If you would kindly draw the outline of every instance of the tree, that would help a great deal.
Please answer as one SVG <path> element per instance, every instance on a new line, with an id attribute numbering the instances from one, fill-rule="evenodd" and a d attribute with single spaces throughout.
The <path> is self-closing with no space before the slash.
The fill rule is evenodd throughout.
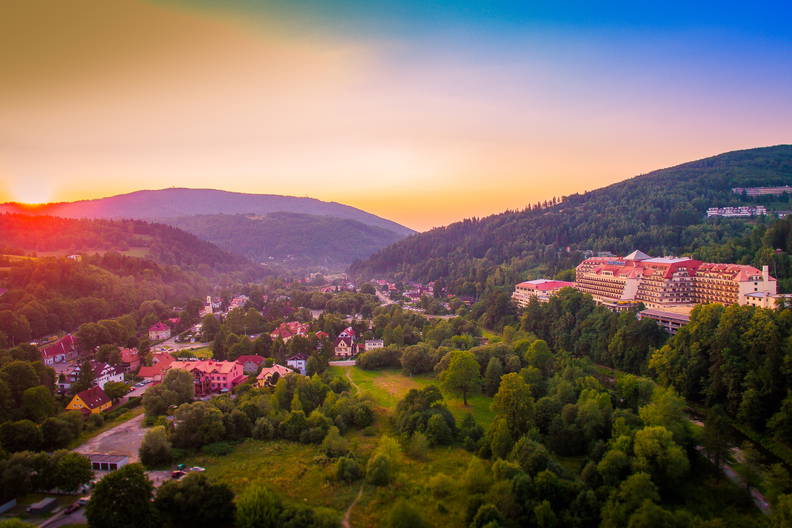
<path id="1" fill-rule="evenodd" d="M 173 445 L 182 448 L 195 448 L 219 441 L 225 436 L 225 430 L 222 412 L 217 408 L 207 402 L 200 401 L 182 404 L 175 412 L 175 427 L 173 437 Z"/>
<path id="2" fill-rule="evenodd" d="M 426 436 L 432 445 L 447 445 L 453 442 L 454 436 L 452 431 L 443 415 L 439 414 L 434 414 L 428 418 L 426 429 Z"/>
<path id="3" fill-rule="evenodd" d="M 236 528 L 279 528 L 279 518 L 283 508 L 280 498 L 261 483 L 253 483 L 246 488 L 237 499 L 236 516 Z"/>
<path id="4" fill-rule="evenodd" d="M 689 421 L 685 412 L 686 403 L 673 389 L 660 386 L 656 386 L 653 392 L 651 402 L 640 408 L 639 413 L 640 417 L 646 425 L 655 426 L 661 426 L 672 432 L 674 440 L 681 445 L 686 445 L 690 438 Z"/>
<path id="5" fill-rule="evenodd" d="M 672 433 L 663 427 L 657 426 L 650 426 L 637 431 L 634 438 L 633 447 L 635 458 L 634 464 L 636 469 L 650 474 L 666 484 L 672 484 L 686 474 L 689 468 L 688 460 L 684 450 L 674 442 Z"/>
<path id="6" fill-rule="evenodd" d="M 33 422 L 29 420 L 21 420 L 14 422 L 5 422 L 0 425 L 0 444 L 6 451 L 11 452 L 24 451 L 29 450 L 34 451 L 39 449 L 42 443 L 42 434 L 38 426 Z"/>
<path id="7" fill-rule="evenodd" d="M 530 388 L 521 376 L 515 372 L 503 376 L 498 390 L 492 402 L 492 408 L 496 414 L 504 419 L 513 438 L 518 438 L 529 431 L 534 423 L 534 403 Z"/>
<path id="8" fill-rule="evenodd" d="M 716 468 L 720 468 L 728 456 L 730 451 L 730 445 L 729 441 L 731 430 L 721 407 L 716 406 L 709 409 L 706 416 L 701 440 L 704 452 Z"/>
<path id="9" fill-rule="evenodd" d="M 42 423 L 41 428 L 43 443 L 42 447 L 48 451 L 64 448 L 79 434 L 74 425 L 65 419 L 56 417 L 49 417 Z"/>
<path id="10" fill-rule="evenodd" d="M 792 525 L 792 494 L 787 494 L 779 497 L 776 504 L 773 509 L 771 517 L 771 528 L 787 528 Z"/>
<path id="11" fill-rule="evenodd" d="M 11 394 L 11 397 L 16 407 L 21 406 L 21 400 L 23 392 L 27 389 L 41 384 L 40 379 L 35 370 L 30 362 L 17 360 L 3 365 L 0 369 L 0 376 L 5 382 Z"/>
<path id="12" fill-rule="evenodd" d="M 108 474 L 96 485 L 90 501 L 86 508 L 86 516 L 92 528 L 155 528 L 158 524 L 156 518 L 156 511 L 152 502 L 152 495 L 153 487 L 140 464 L 130 464 Z"/>
<path id="13" fill-rule="evenodd" d="M 76 394 L 85 390 L 93 386 L 95 377 L 93 367 L 89 360 L 84 360 L 79 367 L 79 373 L 76 381 L 70 387 L 72 394 Z"/>
<path id="14" fill-rule="evenodd" d="M 197 528 L 224 528 L 233 526 L 235 507 L 233 502 L 234 494 L 226 484 L 212 484 L 205 475 L 193 472 L 180 481 L 169 481 L 162 485 L 157 492 L 154 504 L 158 512 L 163 526 L 174 528 L 186 527 Z"/>
<path id="15" fill-rule="evenodd" d="M 479 365 L 472 352 L 466 351 L 452 351 L 449 363 L 447 369 L 440 374 L 441 383 L 445 389 L 452 393 L 462 395 L 464 405 L 468 407 L 467 396 L 474 394 L 481 389 L 481 378 Z"/>
<path id="16" fill-rule="evenodd" d="M 389 511 L 385 519 L 384 526 L 388 528 L 426 528 L 428 525 L 416 510 L 410 506 L 405 500 L 399 500 Z"/>
<path id="17" fill-rule="evenodd" d="M 55 415 L 58 411 L 58 406 L 51 392 L 46 387 L 39 385 L 40 386 L 31 387 L 23 391 L 21 400 L 23 415 L 30 420 L 37 422 L 41 422 L 48 417 Z"/>
<path id="18" fill-rule="evenodd" d="M 104 387 L 104 391 L 107 396 L 114 402 L 115 402 L 129 392 L 130 388 L 128 384 L 121 382 L 107 382 Z"/>
<path id="19" fill-rule="evenodd" d="M 84 484 L 88 483 L 93 477 L 93 472 L 90 460 L 87 457 L 80 454 L 68 451 L 60 451 L 55 453 L 55 476 L 56 486 L 60 489 L 67 492 L 75 492 Z"/>
<path id="20" fill-rule="evenodd" d="M 484 391 L 486 395 L 491 397 L 494 396 L 498 389 L 501 377 L 503 374 L 503 365 L 499 358 L 495 357 L 491 357 L 486 368 L 484 378 Z"/>
<path id="21" fill-rule="evenodd" d="M 143 439 L 139 452 L 141 463 L 148 467 L 163 466 L 169 464 L 172 460 L 171 444 L 167 436 L 166 429 L 162 426 L 157 426 L 148 430 Z"/>

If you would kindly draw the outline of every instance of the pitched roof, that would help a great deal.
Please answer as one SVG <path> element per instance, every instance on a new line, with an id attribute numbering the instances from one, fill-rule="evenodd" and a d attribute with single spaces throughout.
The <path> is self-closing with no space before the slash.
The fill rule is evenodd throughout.
<path id="1" fill-rule="evenodd" d="M 624 261 L 625 260 L 639 261 L 649 259 L 652 257 L 639 250 L 636 250 L 624 257 Z"/>
<path id="2" fill-rule="evenodd" d="M 175 361 L 170 364 L 168 368 L 171 369 L 177 369 L 191 371 L 197 370 L 205 374 L 216 373 L 223 374 L 227 374 L 233 371 L 236 367 L 237 363 L 229 361 L 203 360 L 198 361 Z"/>
<path id="3" fill-rule="evenodd" d="M 170 327 L 160 321 L 151 326 L 148 330 L 149 332 L 153 331 L 155 332 L 167 330 L 170 330 Z"/>
<path id="4" fill-rule="evenodd" d="M 353 346 L 352 338 L 350 337 L 340 337 L 336 339 L 336 343 L 335 345 L 336 347 L 341 345 L 342 343 L 349 347 Z"/>
<path id="5" fill-rule="evenodd" d="M 91 409 L 97 408 L 111 401 L 104 391 L 98 386 L 94 386 L 77 394 L 77 395 L 84 404 Z"/>
<path id="6" fill-rule="evenodd" d="M 42 357 L 53 357 L 60 354 L 66 354 L 74 350 L 77 342 L 75 337 L 68 333 L 67 335 L 55 342 L 41 349 L 41 353 Z"/>
<path id="7" fill-rule="evenodd" d="M 516 286 L 533 290 L 544 291 L 559 289 L 566 287 L 574 287 L 576 283 L 572 282 L 546 279 L 538 279 L 534 280 L 521 282 Z"/>
<path id="8" fill-rule="evenodd" d="M 304 361 L 308 359 L 308 355 L 307 355 L 303 353 L 298 353 L 294 355 L 288 358 L 287 357 L 287 361 Z"/>
<path id="9" fill-rule="evenodd" d="M 261 370 L 257 377 L 258 380 L 264 379 L 270 376 L 275 373 L 279 373 L 279 376 L 283 376 L 296 373 L 291 369 L 281 365 L 276 364 L 271 367 L 267 367 Z"/>
<path id="10" fill-rule="evenodd" d="M 258 365 L 264 362 L 265 358 L 259 355 L 242 355 L 236 358 L 236 363 L 243 364 L 248 362 L 252 362 Z"/>

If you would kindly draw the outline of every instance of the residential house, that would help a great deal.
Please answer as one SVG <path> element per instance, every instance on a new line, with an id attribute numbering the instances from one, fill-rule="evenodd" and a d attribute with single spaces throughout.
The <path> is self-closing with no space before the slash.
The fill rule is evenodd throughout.
<path id="1" fill-rule="evenodd" d="M 276 364 L 271 367 L 266 367 L 261 370 L 257 376 L 256 387 L 263 388 L 273 386 L 277 383 L 277 380 L 288 375 L 296 374 L 292 369 Z M 277 374 L 277 376 L 273 375 Z"/>
<path id="2" fill-rule="evenodd" d="M 55 342 L 42 348 L 40 352 L 43 363 L 48 366 L 52 366 L 56 363 L 61 363 L 77 359 L 79 351 L 77 344 L 77 338 L 70 334 L 68 334 Z"/>
<path id="3" fill-rule="evenodd" d="M 202 360 L 196 361 L 180 361 L 176 360 L 169 365 L 168 370 L 176 369 L 190 372 L 194 378 L 196 395 L 203 395 L 214 392 L 227 392 L 240 383 L 244 381 L 246 377 L 239 363 L 228 361 Z"/>
<path id="4" fill-rule="evenodd" d="M 164 323 L 160 321 L 149 327 L 148 331 L 149 339 L 152 341 L 160 341 L 165 340 L 171 337 L 171 330 L 169 326 Z"/>
<path id="5" fill-rule="evenodd" d="M 121 348 L 121 366 L 125 373 L 134 373 L 140 368 L 141 360 L 139 352 L 137 348 Z"/>
<path id="6" fill-rule="evenodd" d="M 357 346 L 354 338 L 350 337 L 337 337 L 334 350 L 336 356 L 340 358 L 348 358 L 353 356 L 357 354 Z"/>
<path id="7" fill-rule="evenodd" d="M 93 384 L 103 389 L 106 383 L 111 382 L 124 382 L 124 369 L 113 366 L 103 362 L 92 360 L 90 366 L 93 372 Z M 81 365 L 77 365 L 62 372 L 58 380 L 58 390 L 62 393 L 67 392 L 71 387 L 79 379 L 81 370 Z"/>
<path id="8" fill-rule="evenodd" d="M 78 410 L 86 414 L 98 414 L 110 408 L 113 405 L 110 399 L 100 387 L 94 386 L 75 395 L 66 407 L 66 410 Z"/>
<path id="9" fill-rule="evenodd" d="M 175 361 L 174 357 L 167 353 L 161 352 L 162 353 L 157 353 L 152 356 L 152 366 L 141 366 L 138 372 L 137 377 L 154 382 L 161 382 L 164 377 L 164 375 L 171 363 Z"/>
<path id="10" fill-rule="evenodd" d="M 281 323 L 274 331 L 270 333 L 270 336 L 273 341 L 279 339 L 280 339 L 287 343 L 294 335 L 307 336 L 311 326 L 307 323 L 303 323 L 295 321 Z"/>
<path id="11" fill-rule="evenodd" d="M 287 359 L 287 366 L 297 371 L 302 375 L 306 375 L 306 369 L 308 357 L 305 353 L 299 353 L 292 356 Z"/>
<path id="12" fill-rule="evenodd" d="M 241 365 L 242 365 L 243 371 L 247 375 L 251 374 L 256 373 L 259 368 L 264 362 L 265 358 L 259 355 L 241 355 L 235 361 Z"/>

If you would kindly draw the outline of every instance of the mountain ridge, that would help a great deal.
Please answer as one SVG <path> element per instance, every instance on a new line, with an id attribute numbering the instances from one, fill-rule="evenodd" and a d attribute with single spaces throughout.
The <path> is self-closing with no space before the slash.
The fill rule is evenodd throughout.
<path id="1" fill-rule="evenodd" d="M 779 197 L 751 199 L 731 193 L 732 187 L 792 184 L 792 145 L 786 144 L 728 152 L 645 173 L 598 189 L 565 197 L 560 203 L 498 213 L 487 217 L 467 219 L 406 238 L 351 266 L 350 273 L 362 277 L 385 275 L 407 280 L 445 280 L 452 291 L 478 296 L 486 289 L 540 276 L 551 276 L 576 264 L 584 250 L 607 251 L 626 254 L 637 247 L 650 254 L 696 254 L 717 262 L 735 257 L 736 252 L 727 247 L 728 241 L 747 235 L 754 226 L 768 219 L 706 219 L 706 208 L 787 200 Z"/>
<path id="2" fill-rule="evenodd" d="M 157 220 L 202 214 L 265 214 L 277 212 L 293 212 L 350 219 L 392 231 L 402 236 L 412 235 L 415 231 L 392 221 L 342 203 L 325 201 L 314 198 L 271 194 L 244 193 L 214 189 L 198 189 L 179 187 L 160 189 L 146 189 L 107 197 L 69 202 L 61 202 L 30 206 L 13 202 L 0 203 L 0 212 L 34 215 L 60 216 L 70 218 L 88 218 Z"/>

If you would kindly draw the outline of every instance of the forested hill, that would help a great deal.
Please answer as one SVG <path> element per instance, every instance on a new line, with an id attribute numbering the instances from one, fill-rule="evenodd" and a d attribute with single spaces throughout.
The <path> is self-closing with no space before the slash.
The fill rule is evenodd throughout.
<path id="1" fill-rule="evenodd" d="M 170 224 L 211 242 L 228 251 L 245 256 L 256 262 L 272 262 L 297 267 L 323 268 L 335 271 L 343 271 L 356 259 L 366 258 L 378 250 L 403 238 L 402 234 L 390 230 L 349 219 L 293 213 L 278 212 L 265 215 L 197 215 L 165 220 Z"/>
<path id="2" fill-rule="evenodd" d="M 208 271 L 235 271 L 251 265 L 246 260 L 222 250 L 212 244 L 171 226 L 135 220 L 93 220 L 11 214 L 0 214 L 0 253 L 12 254 L 35 253 L 39 256 L 98 253 L 113 251 L 133 256 L 150 258 L 161 265 L 177 265 L 184 268 L 202 269 Z"/>
<path id="3" fill-rule="evenodd" d="M 126 194 L 91 200 L 30 206 L 12 203 L 0 204 L 0 212 L 47 215 L 74 218 L 105 218 L 109 219 L 128 218 L 155 221 L 193 215 L 237 214 L 253 214 L 264 215 L 276 212 L 294 212 L 355 220 L 364 224 L 379 227 L 405 236 L 412 234 L 412 230 L 397 223 L 344 204 L 323 201 L 313 198 L 262 194 L 240 193 L 209 189 L 169 188 L 157 190 L 142 190 Z"/>
<path id="4" fill-rule="evenodd" d="M 706 208 L 753 203 L 751 199 L 732 193 L 731 187 L 741 187 L 792 184 L 792 144 L 731 152 L 642 175 L 595 191 L 565 197 L 560 203 L 536 205 L 521 211 L 509 211 L 481 219 L 469 219 L 407 238 L 378 252 L 365 261 L 355 263 L 350 269 L 353 274 L 367 277 L 386 275 L 415 280 L 442 280 L 454 292 L 477 295 L 489 287 L 547 275 L 573 267 L 580 259 L 584 250 L 607 251 L 622 255 L 637 248 L 652 255 L 690 254 L 714 260 L 738 258 L 748 262 L 765 259 L 768 247 L 772 245 L 762 224 L 773 220 L 706 219 Z M 786 198 L 753 198 L 763 202 L 780 199 L 783 203 L 771 203 L 771 208 L 792 209 Z"/>

